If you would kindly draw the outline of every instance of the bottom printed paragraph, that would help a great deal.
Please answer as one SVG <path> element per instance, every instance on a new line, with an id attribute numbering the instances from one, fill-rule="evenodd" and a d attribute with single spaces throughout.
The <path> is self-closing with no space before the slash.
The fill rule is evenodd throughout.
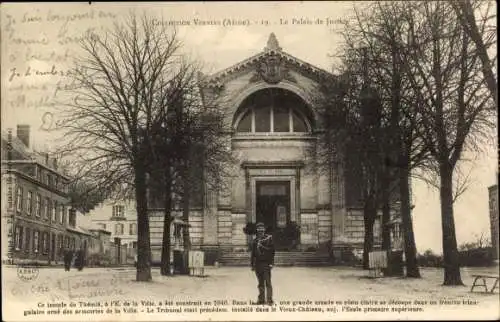
<path id="1" fill-rule="evenodd" d="M 264 305 L 247 300 L 214 300 L 210 301 L 176 300 L 142 300 L 82 301 L 38 302 L 37 307 L 24 310 L 24 316 L 52 316 L 85 315 L 89 316 L 96 315 L 135 314 L 139 315 L 186 314 L 241 313 L 318 313 L 328 315 L 342 314 L 397 313 L 401 314 L 422 312 L 433 307 L 441 308 L 444 306 L 461 308 L 474 306 L 479 303 L 475 300 L 468 299 L 408 300 L 393 299 L 385 300 L 349 300 L 326 299 L 324 300 L 283 300 Z"/>

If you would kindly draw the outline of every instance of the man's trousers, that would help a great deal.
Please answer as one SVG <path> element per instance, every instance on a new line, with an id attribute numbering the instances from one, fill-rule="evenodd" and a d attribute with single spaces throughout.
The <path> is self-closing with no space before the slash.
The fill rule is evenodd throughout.
<path id="1" fill-rule="evenodd" d="M 258 280 L 258 291 L 259 289 L 258 303 L 262 304 L 266 301 L 271 303 L 273 300 L 273 292 L 271 280 L 271 269 L 268 264 L 262 264 L 258 263 L 255 268 L 255 272 Z"/>

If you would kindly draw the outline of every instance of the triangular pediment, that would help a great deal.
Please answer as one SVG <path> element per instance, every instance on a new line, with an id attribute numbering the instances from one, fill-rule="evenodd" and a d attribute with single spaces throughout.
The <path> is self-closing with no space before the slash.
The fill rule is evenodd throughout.
<path id="1" fill-rule="evenodd" d="M 266 46 L 263 51 L 242 61 L 216 73 L 211 75 L 202 75 L 202 81 L 205 87 L 210 87 L 219 88 L 229 81 L 245 73 L 253 73 L 250 82 L 264 81 L 270 84 L 276 84 L 284 80 L 296 83 L 292 71 L 296 72 L 317 82 L 327 79 L 335 78 L 335 75 L 295 57 L 283 51 L 278 42 L 274 33 L 271 33 Z"/>

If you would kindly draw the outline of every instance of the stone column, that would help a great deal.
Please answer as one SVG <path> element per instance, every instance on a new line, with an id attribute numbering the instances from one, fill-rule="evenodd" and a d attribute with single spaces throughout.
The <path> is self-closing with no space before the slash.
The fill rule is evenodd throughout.
<path id="1" fill-rule="evenodd" d="M 342 162 L 335 162 L 331 168 L 332 172 L 331 179 L 332 177 L 332 241 L 335 243 L 341 243 L 345 241 L 345 220 L 347 213 L 345 205 L 345 193 L 344 191 L 345 187 L 343 166 Z"/>
<path id="2" fill-rule="evenodd" d="M 216 209 L 217 215 L 218 241 L 219 246 L 229 248 L 232 244 L 232 227 L 231 204 L 231 191 L 232 181 L 231 177 L 232 173 L 232 164 L 224 164 L 225 170 L 221 178 L 221 184 L 218 188 L 217 204 Z M 231 138 L 229 133 L 225 133 L 222 144 L 227 153 L 231 153 Z"/>
<path id="3" fill-rule="evenodd" d="M 247 223 L 251 222 L 255 223 L 255 219 L 253 218 L 252 203 L 252 196 L 251 179 L 248 167 L 244 169 L 245 175 L 245 203 L 246 217 L 246 221 Z M 252 236 L 251 235 L 247 235 L 247 245 L 250 245 L 252 240 Z"/>
<path id="4" fill-rule="evenodd" d="M 332 205 L 331 194 L 332 186 L 330 176 L 330 172 L 328 168 L 319 168 L 317 176 L 317 186 L 318 196 L 317 200 L 318 218 L 318 243 L 325 243 L 329 242 L 331 238 L 332 214 Z M 320 151 L 321 147 L 317 146 L 317 154 L 320 155 L 320 153 L 324 155 L 324 152 Z"/>
<path id="5" fill-rule="evenodd" d="M 295 189 L 295 194 L 294 199 L 296 199 L 291 201 L 296 203 L 295 204 L 295 212 L 291 214 L 291 220 L 294 221 L 300 226 L 301 206 L 301 201 L 300 203 L 301 196 L 300 192 L 301 182 L 300 177 L 301 179 L 301 171 L 300 167 L 297 167 L 295 172 L 295 187 L 292 186 L 291 189 Z"/>

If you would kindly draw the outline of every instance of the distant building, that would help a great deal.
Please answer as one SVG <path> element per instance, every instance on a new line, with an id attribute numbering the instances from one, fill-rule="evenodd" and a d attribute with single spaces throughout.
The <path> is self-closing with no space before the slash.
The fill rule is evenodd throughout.
<path id="1" fill-rule="evenodd" d="M 119 237 L 121 245 L 127 245 L 128 249 L 137 249 L 137 213 L 135 207 L 135 203 L 131 201 L 117 202 L 107 201 L 97 206 L 90 212 L 90 216 L 92 223 L 95 228 L 110 232 L 109 240 L 114 240 Z"/>
<path id="2" fill-rule="evenodd" d="M 491 239 L 494 257 L 497 261 L 499 258 L 499 215 L 498 192 L 498 185 L 493 185 L 488 188 L 489 196 L 489 207 L 490 219 Z"/>
<path id="3" fill-rule="evenodd" d="M 90 229 L 91 231 L 98 230 L 108 231 L 110 234 L 107 238 L 114 243 L 118 239 L 121 245 L 126 247 L 128 256 L 137 252 L 137 214 L 134 200 L 124 201 L 114 201 L 108 200 L 91 210 L 89 215 L 91 219 L 92 225 L 95 229 Z M 150 242 L 152 254 L 152 261 L 156 263 L 160 262 L 163 237 L 164 218 L 162 209 L 150 209 L 150 214 L 149 218 L 150 224 Z M 182 246 L 182 238 L 174 238 L 176 233 L 174 220 L 171 227 L 171 240 L 172 250 Z M 174 207 L 171 214 L 173 218 L 179 218 L 181 214 L 180 210 Z"/>
<path id="4" fill-rule="evenodd" d="M 1 180 L 2 188 L 1 192 L 2 240 L 2 261 L 8 263 L 33 263 L 54 264 L 62 262 L 62 250 L 66 247 L 75 249 L 82 248 L 86 250 L 90 242 L 95 239 L 91 233 L 81 228 L 77 224 L 75 211 L 70 210 L 68 192 L 69 179 L 58 168 L 56 160 L 49 157 L 48 153 L 38 152 L 30 147 L 30 127 L 26 125 L 18 125 L 16 135 L 10 131 L 6 133 L 2 132 L 1 140 Z"/>

